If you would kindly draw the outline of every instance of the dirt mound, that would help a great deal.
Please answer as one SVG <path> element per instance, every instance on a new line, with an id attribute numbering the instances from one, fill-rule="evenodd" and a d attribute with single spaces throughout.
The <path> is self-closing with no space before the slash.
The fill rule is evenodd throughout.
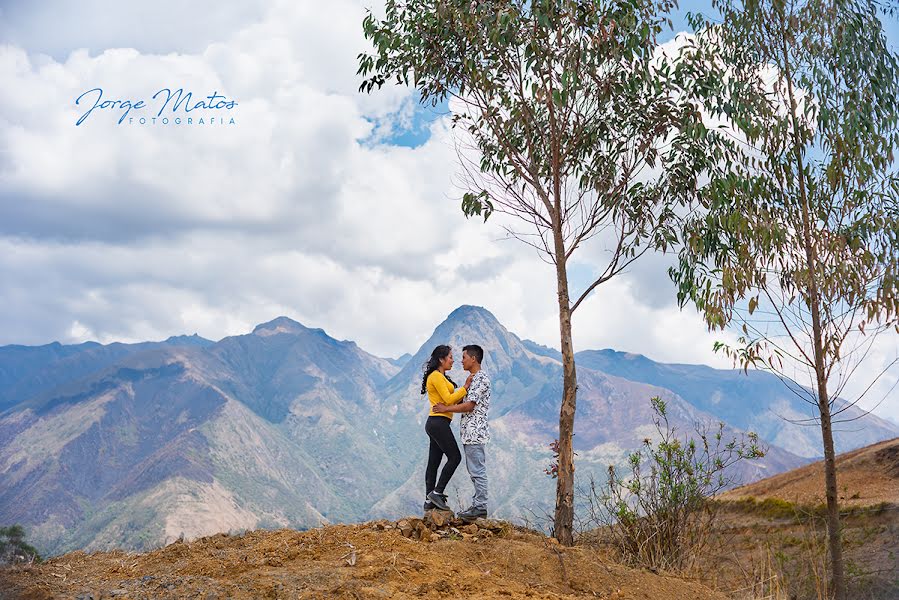
<path id="1" fill-rule="evenodd" d="M 899 438 L 882 442 L 838 456 L 836 462 L 839 497 L 842 508 L 864 507 L 882 504 L 899 504 Z M 813 506 L 824 503 L 824 465 L 821 461 L 732 490 L 720 496 L 722 500 L 760 499 L 777 498 L 800 505 Z"/>
<path id="2" fill-rule="evenodd" d="M 292 530 L 256 531 L 237 536 L 220 534 L 187 543 L 181 541 L 145 554 L 120 552 L 69 553 L 39 565 L 10 568 L 0 572 L 0 598 L 77 598 L 82 600 L 156 598 L 373 598 L 420 598 L 547 599 L 572 598 L 698 600 L 721 600 L 725 597 L 698 584 L 617 565 L 589 548 L 561 548 L 552 538 L 502 522 L 481 520 L 469 525 L 438 514 L 425 519 L 409 518 L 395 522 L 383 521 L 351 526 L 337 525 L 301 532 Z"/>

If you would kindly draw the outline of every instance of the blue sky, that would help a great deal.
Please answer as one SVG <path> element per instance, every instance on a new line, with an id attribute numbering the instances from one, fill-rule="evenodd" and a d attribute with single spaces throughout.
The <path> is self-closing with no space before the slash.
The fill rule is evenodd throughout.
<path id="1" fill-rule="evenodd" d="M 357 93 L 356 54 L 366 48 L 360 25 L 368 2 L 249 1 L 238 3 L 163 0 L 150 4 L 89 0 L 11 1 L 0 4 L 0 239 L 0 344 L 161 339 L 194 331 L 210 339 L 251 331 L 254 325 L 283 314 L 387 357 L 415 351 L 441 320 L 460 304 L 484 305 L 515 333 L 558 348 L 558 327 L 552 269 L 516 241 L 507 239 L 497 219 L 485 224 L 461 216 L 458 164 L 446 106 L 422 108 L 411 90 L 389 86 L 372 95 Z M 575 349 L 606 348 L 642 353 L 656 360 L 730 366 L 711 346 L 730 334 L 709 334 L 696 312 L 678 310 L 666 272 L 670 257 L 647 256 L 628 273 L 602 286 L 575 316 Z M 73 125 L 83 111 L 73 101 L 89 88 L 102 87 L 108 99 L 148 100 L 158 89 L 179 86 L 201 98 L 215 91 L 236 100 L 235 125 L 115 125 L 118 113 L 94 113 L 81 127 Z M 589 259 L 572 266 L 572 288 L 584 288 L 594 269 Z M 894 358 L 899 348 L 894 342 L 881 347 L 874 363 Z M 894 393 L 879 412 L 899 417 L 899 401 Z M 689 4 L 677 10 L 676 22 L 689 10 L 708 10 L 709 5 Z"/>

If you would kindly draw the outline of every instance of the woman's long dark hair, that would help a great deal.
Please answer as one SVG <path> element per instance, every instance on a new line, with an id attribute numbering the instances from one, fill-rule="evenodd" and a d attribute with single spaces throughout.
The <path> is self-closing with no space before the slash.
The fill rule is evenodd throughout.
<path id="1" fill-rule="evenodd" d="M 449 355 L 451 351 L 451 347 L 447 345 L 438 345 L 432 352 L 428 361 L 423 366 L 423 376 L 422 381 L 421 394 L 426 394 L 426 385 L 427 379 L 430 374 L 438 369 L 439 363 Z M 455 389 L 456 386 L 454 382 L 447 376 L 447 378 Z"/>

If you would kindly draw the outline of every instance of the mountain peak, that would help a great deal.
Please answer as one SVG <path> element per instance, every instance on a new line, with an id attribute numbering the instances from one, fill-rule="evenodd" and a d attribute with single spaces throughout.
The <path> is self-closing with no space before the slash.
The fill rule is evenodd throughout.
<path id="1" fill-rule="evenodd" d="M 461 305 L 450 313 L 435 329 L 431 342 L 448 343 L 451 338 L 461 336 L 466 337 L 469 332 L 476 331 L 484 335 L 491 335 L 505 337 L 509 335 L 508 331 L 490 311 L 480 306 L 468 305 Z"/>
<path id="2" fill-rule="evenodd" d="M 164 343 L 172 345 L 188 345 L 205 346 L 212 345 L 213 342 L 200 336 L 196 333 L 189 335 L 173 335 L 166 339 Z"/>
<path id="3" fill-rule="evenodd" d="M 309 330 L 304 325 L 285 316 L 280 316 L 270 321 L 258 325 L 253 329 L 253 334 L 265 336 L 283 333 L 301 333 Z"/>
<path id="4" fill-rule="evenodd" d="M 493 322 L 499 323 L 495 316 L 488 310 L 482 307 L 473 305 L 462 305 L 452 311 L 445 321 L 468 320 L 475 316 L 478 316 Z"/>
<path id="5" fill-rule="evenodd" d="M 413 381 L 413 386 L 420 383 L 420 373 L 421 365 L 428 360 L 429 355 L 437 345 L 448 344 L 454 349 L 457 367 L 454 376 L 464 378 L 459 372 L 462 349 L 466 344 L 479 344 L 485 351 L 484 363 L 491 373 L 506 373 L 523 364 L 531 354 L 516 335 L 508 331 L 489 310 L 479 306 L 462 305 L 451 312 L 444 321 L 437 326 L 431 336 L 418 350 L 413 357 L 405 361 L 401 370 L 393 379 L 401 388 Z M 524 365 L 521 372 L 528 371 L 530 367 Z"/>
<path id="6" fill-rule="evenodd" d="M 498 326 L 502 327 L 502 325 L 493 313 L 482 306 L 476 306 L 469 304 L 464 304 L 449 314 L 443 322 L 444 324 L 449 323 L 454 324 L 462 322 L 469 323 L 480 321 L 491 326 Z"/>
<path id="7" fill-rule="evenodd" d="M 608 348 L 597 350 L 588 350 L 584 352 L 592 352 L 599 355 L 630 361 L 655 362 L 642 354 L 616 350 Z"/>

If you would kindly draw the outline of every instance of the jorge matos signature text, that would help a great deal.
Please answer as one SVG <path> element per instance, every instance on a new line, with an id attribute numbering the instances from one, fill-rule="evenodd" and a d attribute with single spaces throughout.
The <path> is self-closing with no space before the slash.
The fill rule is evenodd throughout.
<path id="1" fill-rule="evenodd" d="M 182 87 L 173 91 L 168 88 L 162 88 L 152 96 L 151 101 L 155 101 L 159 108 L 156 114 L 157 119 L 161 116 L 168 107 L 174 115 L 180 110 L 185 114 L 198 110 L 230 110 L 239 104 L 234 100 L 229 100 L 226 96 L 220 95 L 215 91 L 201 100 L 193 101 L 192 92 L 185 93 Z M 80 126 L 95 110 L 102 111 L 107 110 L 111 111 L 118 110 L 122 111 L 117 123 L 121 125 L 132 110 L 137 111 L 145 109 L 149 106 L 143 99 L 137 100 L 130 99 L 120 100 L 103 99 L 103 89 L 98 87 L 82 93 L 75 101 L 75 105 L 81 105 L 83 100 L 89 107 L 76 122 L 76 126 Z"/>

